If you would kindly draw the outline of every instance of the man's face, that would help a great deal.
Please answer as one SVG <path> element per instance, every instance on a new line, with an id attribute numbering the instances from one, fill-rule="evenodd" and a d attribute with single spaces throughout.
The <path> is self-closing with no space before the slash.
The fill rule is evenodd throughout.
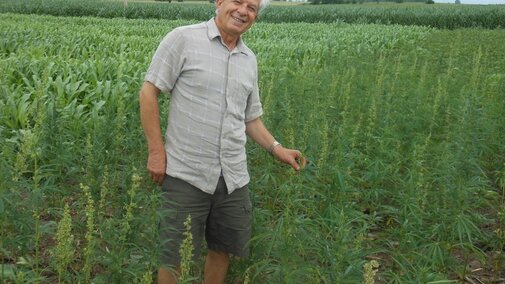
<path id="1" fill-rule="evenodd" d="M 221 30 L 229 35 L 238 37 L 249 29 L 256 19 L 259 9 L 260 0 L 217 0 L 216 5 L 218 12 L 216 18 L 216 23 Z"/>

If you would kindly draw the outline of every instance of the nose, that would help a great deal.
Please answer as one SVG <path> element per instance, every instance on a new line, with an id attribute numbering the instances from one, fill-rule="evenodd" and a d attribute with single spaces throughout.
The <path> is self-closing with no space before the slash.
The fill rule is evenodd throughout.
<path id="1" fill-rule="evenodd" d="M 246 15 L 247 13 L 247 9 L 246 4 L 243 4 L 239 6 L 237 11 L 238 11 L 240 15 Z"/>

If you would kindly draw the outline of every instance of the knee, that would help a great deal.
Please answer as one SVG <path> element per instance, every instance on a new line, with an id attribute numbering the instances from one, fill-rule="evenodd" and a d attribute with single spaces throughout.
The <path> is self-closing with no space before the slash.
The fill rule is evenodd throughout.
<path id="1" fill-rule="evenodd" d="M 173 284 L 177 283 L 177 275 L 180 274 L 180 267 L 179 267 L 175 270 L 177 271 L 170 270 L 163 268 L 159 268 L 158 275 L 158 284 Z"/>
<path id="2" fill-rule="evenodd" d="M 208 253 L 208 257 L 214 259 L 218 261 L 222 261 L 227 262 L 229 261 L 229 255 L 228 253 L 223 251 L 209 250 Z"/>

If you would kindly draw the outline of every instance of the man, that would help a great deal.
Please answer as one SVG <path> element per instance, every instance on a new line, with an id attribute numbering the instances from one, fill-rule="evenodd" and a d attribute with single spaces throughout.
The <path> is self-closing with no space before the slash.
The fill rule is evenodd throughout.
<path id="1" fill-rule="evenodd" d="M 260 10 L 266 6 L 269 0 L 216 0 L 216 16 L 208 22 L 174 29 L 163 40 L 154 55 L 139 96 L 141 120 L 148 146 L 148 158 L 147 167 L 154 182 L 162 185 L 165 207 L 175 213 L 164 217 L 161 222 L 160 233 L 163 249 L 157 283 L 175 283 L 177 278 L 166 268 L 171 266 L 180 270 L 179 248 L 183 238 L 183 223 L 187 216 L 191 215 L 194 251 L 197 256 L 204 235 L 209 249 L 204 269 L 204 283 L 223 283 L 228 269 L 229 253 L 243 258 L 248 255 L 248 243 L 251 232 L 251 205 L 247 185 L 249 181 L 245 151 L 246 135 L 267 150 L 278 160 L 299 170 L 300 166 L 296 161 L 303 158 L 299 151 L 283 148 L 266 129 L 260 117 L 263 113 L 260 101 L 257 80 L 257 66 L 255 54 L 241 41 L 241 35 L 248 30 L 255 21 Z M 161 92 L 171 93 L 169 114 L 165 147 L 162 141 L 157 95 Z"/>

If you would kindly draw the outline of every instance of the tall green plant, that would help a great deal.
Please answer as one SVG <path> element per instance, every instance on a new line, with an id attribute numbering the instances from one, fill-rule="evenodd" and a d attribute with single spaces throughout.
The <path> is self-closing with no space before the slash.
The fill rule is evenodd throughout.
<path id="1" fill-rule="evenodd" d="M 58 224 L 58 229 L 56 235 L 56 246 L 52 253 L 56 263 L 56 269 L 58 273 L 58 283 L 65 283 L 70 280 L 68 270 L 69 266 L 74 260 L 75 251 L 74 236 L 72 233 L 72 219 L 70 213 L 70 208 L 68 204 L 66 204 L 63 213 L 62 218 Z"/>

